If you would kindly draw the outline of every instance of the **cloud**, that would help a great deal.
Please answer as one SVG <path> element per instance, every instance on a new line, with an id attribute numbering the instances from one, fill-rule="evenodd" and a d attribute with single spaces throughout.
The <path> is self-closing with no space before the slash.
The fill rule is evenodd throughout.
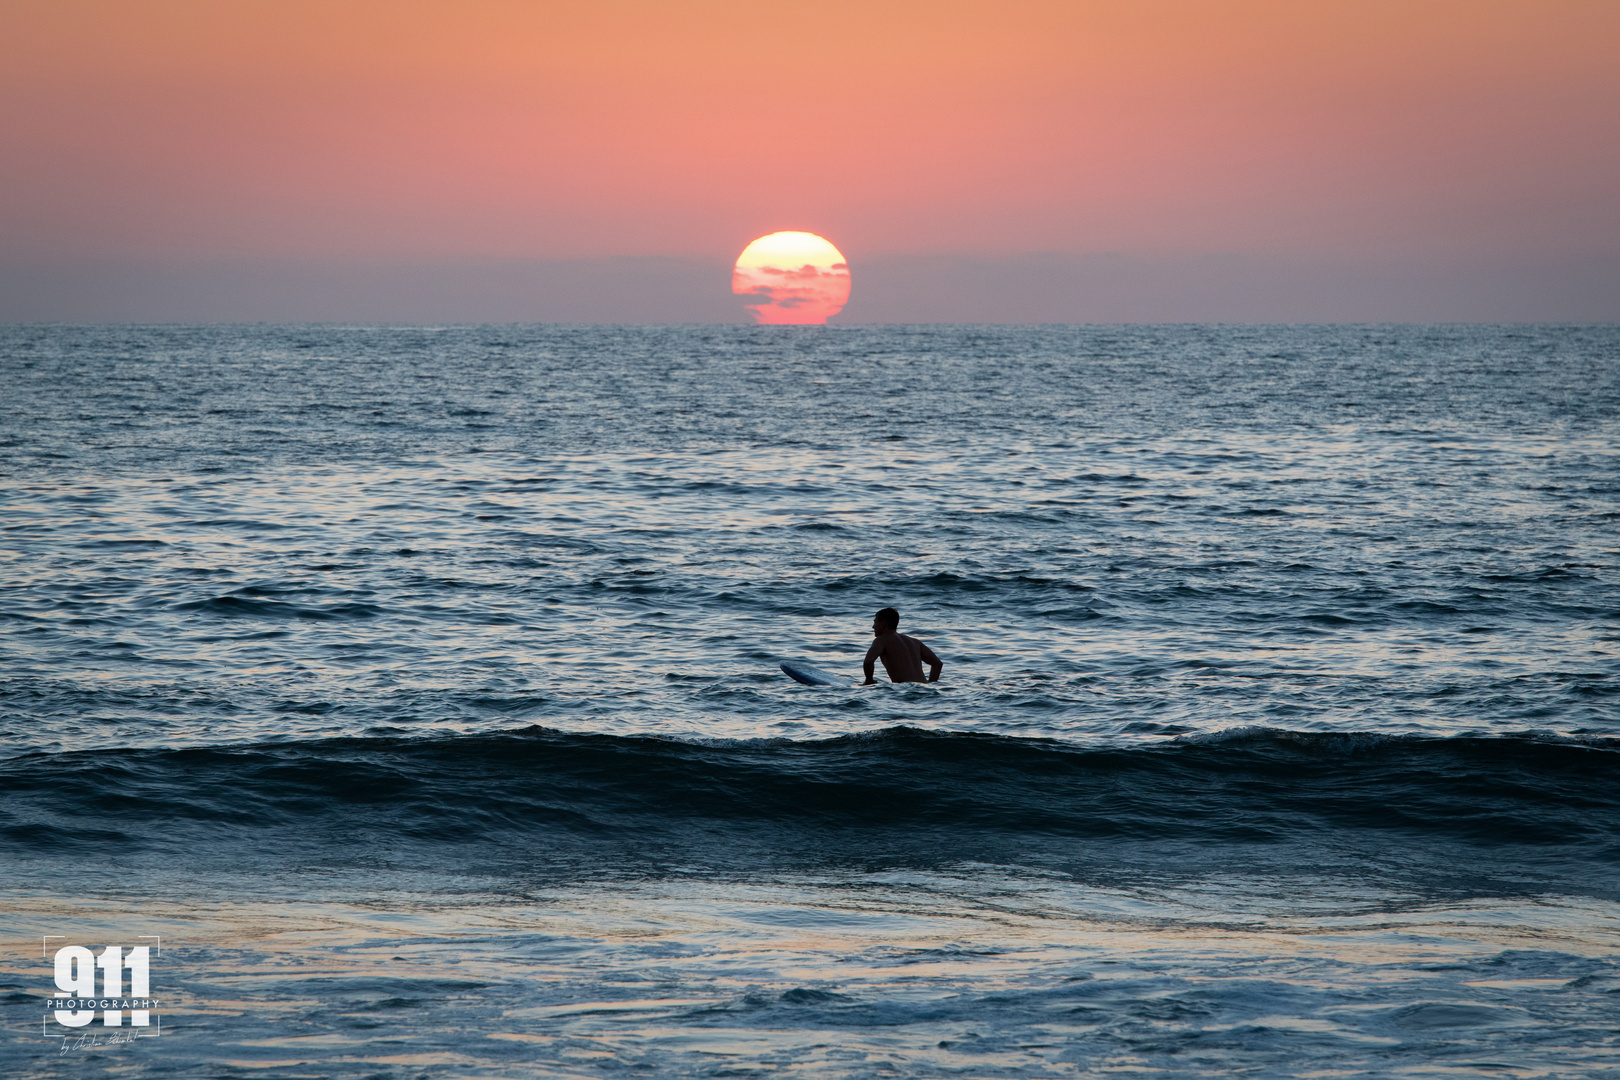
<path id="1" fill-rule="evenodd" d="M 841 311 L 850 294 L 850 275 L 847 268 L 826 270 L 807 263 L 798 268 L 767 266 L 734 268 L 732 291 L 739 295 L 758 298 L 762 302 L 746 305 L 760 324 L 821 324 Z"/>
<path id="2" fill-rule="evenodd" d="M 1620 322 L 1620 257 L 1508 260 L 1255 255 L 1139 256 L 1116 254 L 870 256 L 861 260 L 860 286 L 837 314 L 838 323 L 1466 322 Z M 624 323 L 731 323 L 781 317 L 805 318 L 809 303 L 795 302 L 782 277 L 749 281 L 735 297 L 727 287 L 730 259 L 665 257 L 537 260 L 141 259 L 45 260 L 0 253 L 0 321 L 127 322 Z"/>

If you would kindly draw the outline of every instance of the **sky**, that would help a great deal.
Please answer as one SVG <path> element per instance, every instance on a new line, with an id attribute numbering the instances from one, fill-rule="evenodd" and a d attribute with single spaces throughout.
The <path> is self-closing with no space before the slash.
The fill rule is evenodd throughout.
<path id="1" fill-rule="evenodd" d="M 994 3 L 444 0 L 0 0 L 0 319 L 747 321 L 730 287 L 731 264 L 751 239 L 783 229 L 825 235 L 848 257 L 854 290 L 838 321 L 1336 321 L 1620 319 L 1620 4 L 1610 0 L 1000 0 Z"/>

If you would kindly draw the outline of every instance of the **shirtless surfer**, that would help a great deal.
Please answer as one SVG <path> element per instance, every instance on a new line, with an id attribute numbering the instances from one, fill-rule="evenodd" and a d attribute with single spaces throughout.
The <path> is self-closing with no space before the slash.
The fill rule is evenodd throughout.
<path id="1" fill-rule="evenodd" d="M 874 664 L 879 658 L 893 683 L 924 682 L 923 663 L 928 663 L 930 670 L 925 681 L 937 682 L 944 664 L 927 645 L 912 637 L 898 633 L 899 614 L 895 608 L 885 608 L 876 613 L 872 627 L 874 641 L 864 660 L 865 684 L 874 684 Z"/>

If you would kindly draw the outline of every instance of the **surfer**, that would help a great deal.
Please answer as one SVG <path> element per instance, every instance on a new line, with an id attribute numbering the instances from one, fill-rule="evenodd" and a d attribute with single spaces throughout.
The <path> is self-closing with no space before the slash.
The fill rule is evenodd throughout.
<path id="1" fill-rule="evenodd" d="M 876 613 L 872 626 L 874 641 L 864 660 L 865 684 L 874 684 L 874 665 L 879 658 L 893 683 L 925 682 L 922 665 L 926 661 L 930 668 L 926 681 L 937 682 L 944 664 L 927 645 L 912 637 L 898 633 L 899 612 L 893 608 L 884 608 Z"/>

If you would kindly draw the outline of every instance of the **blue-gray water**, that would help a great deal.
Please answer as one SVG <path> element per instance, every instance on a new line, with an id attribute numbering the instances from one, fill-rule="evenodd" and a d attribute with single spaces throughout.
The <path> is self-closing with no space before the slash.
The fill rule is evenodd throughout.
<path id="1" fill-rule="evenodd" d="M 1603 1075 L 1620 1049 L 1620 330 L 1613 327 L 709 328 L 1 328 L 0 820 L 7 1076 L 1066 1076 L 1125 1069 L 1157 1075 Z M 66 1051 L 39 1017 L 52 984 L 42 936 L 100 945 L 161 933 L 162 1038 Z M 795 658 L 857 679 L 873 610 L 891 603 L 947 663 L 938 686 L 804 688 L 776 666 Z"/>

